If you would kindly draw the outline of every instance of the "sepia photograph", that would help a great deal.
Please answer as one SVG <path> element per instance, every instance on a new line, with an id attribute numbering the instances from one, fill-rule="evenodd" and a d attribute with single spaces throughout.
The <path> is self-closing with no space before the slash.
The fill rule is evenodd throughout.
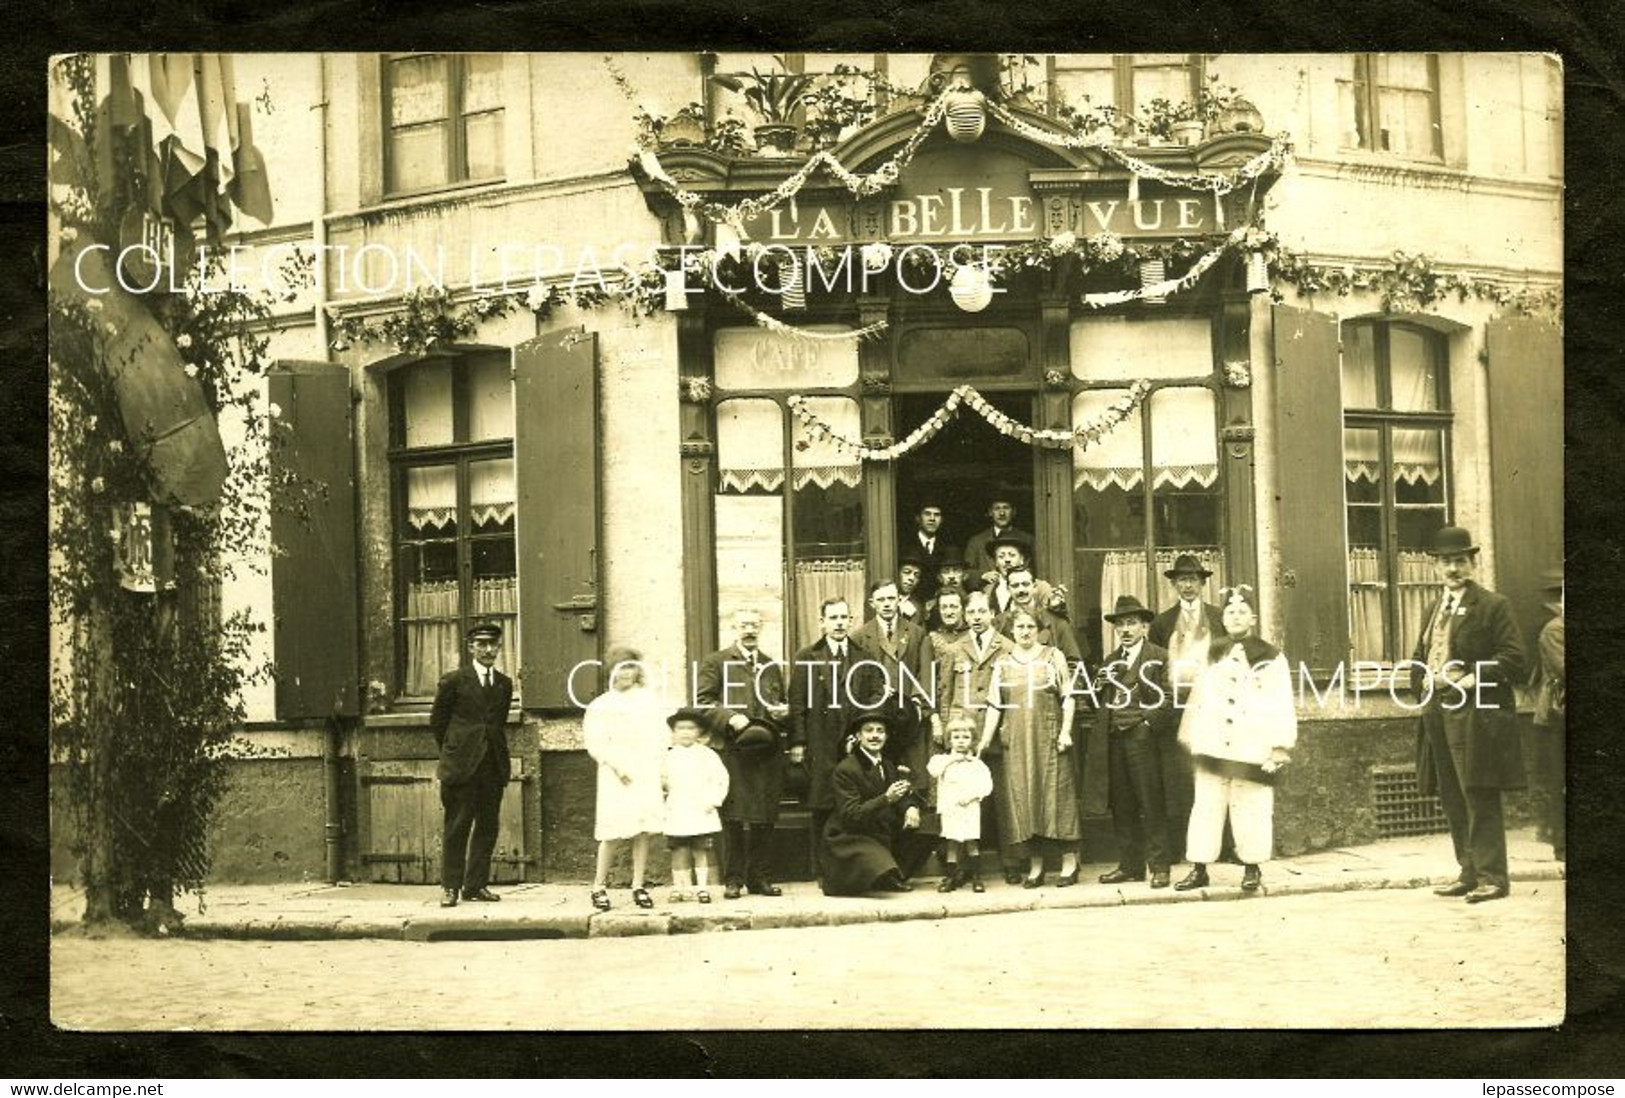
<path id="1" fill-rule="evenodd" d="M 49 62 L 50 1022 L 63 1031 L 1304 1030 L 1551 1029 L 1567 1019 L 1564 593 L 1564 61 L 1540 52 L 1281 53 L 63 53 Z"/>

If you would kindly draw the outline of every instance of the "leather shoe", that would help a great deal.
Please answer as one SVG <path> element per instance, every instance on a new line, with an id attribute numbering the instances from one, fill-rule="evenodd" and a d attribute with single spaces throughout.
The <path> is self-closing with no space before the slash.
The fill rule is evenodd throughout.
<path id="1" fill-rule="evenodd" d="M 724 891 L 724 899 L 731 900 L 740 898 L 742 894 L 742 889 L 740 885 L 734 884 L 726 884 Z"/>
<path id="2" fill-rule="evenodd" d="M 1004 875 L 1005 884 L 1014 885 L 1022 884 L 1024 879 L 1023 875 L 1020 871 L 1012 870 L 1007 870 Z"/>
<path id="3" fill-rule="evenodd" d="M 747 884 L 747 890 L 752 894 L 769 897 L 777 897 L 782 896 L 782 889 L 766 880 Z"/>
<path id="4" fill-rule="evenodd" d="M 485 887 L 473 890 L 464 890 L 461 897 L 465 900 L 479 902 L 499 902 L 501 897 Z"/>
<path id="5" fill-rule="evenodd" d="M 1160 889 L 1169 887 L 1170 881 L 1170 873 L 1166 870 L 1159 870 L 1151 872 L 1150 887 L 1153 889 Z"/>
<path id="6" fill-rule="evenodd" d="M 1022 887 L 1026 889 L 1036 889 L 1042 887 L 1044 883 L 1044 874 L 1040 873 L 1037 877 L 1024 877 L 1022 883 Z"/>
<path id="7" fill-rule="evenodd" d="M 1450 884 L 1433 889 L 1434 895 L 1450 898 L 1458 898 L 1466 896 L 1476 890 L 1476 884 L 1458 880 Z"/>
<path id="8" fill-rule="evenodd" d="M 1073 886 L 1077 884 L 1079 879 L 1079 871 L 1075 869 L 1069 874 L 1058 876 L 1056 880 L 1056 886 L 1061 888 Z"/>
<path id="9" fill-rule="evenodd" d="M 881 885 L 883 891 L 902 892 L 910 892 L 914 890 L 914 886 L 899 874 L 891 874 L 884 879 Z"/>
<path id="10" fill-rule="evenodd" d="M 458 902 L 458 893 L 456 889 L 443 889 L 440 904 L 441 908 L 449 908 L 457 906 Z"/>
<path id="11" fill-rule="evenodd" d="M 1245 892 L 1255 892 L 1261 887 L 1261 869 L 1256 865 L 1246 865 L 1240 887 Z"/>
<path id="12" fill-rule="evenodd" d="M 1100 884 L 1111 885 L 1128 882 L 1139 882 L 1145 879 L 1144 875 L 1120 867 L 1100 875 L 1098 879 Z"/>
<path id="13" fill-rule="evenodd" d="M 1174 890 L 1182 892 L 1209 886 L 1209 878 L 1205 868 L 1193 868 L 1185 877 L 1173 885 Z"/>
<path id="14" fill-rule="evenodd" d="M 1482 884 L 1465 895 L 1466 903 L 1473 904 L 1505 898 L 1509 895 L 1510 888 L 1505 885 Z"/>

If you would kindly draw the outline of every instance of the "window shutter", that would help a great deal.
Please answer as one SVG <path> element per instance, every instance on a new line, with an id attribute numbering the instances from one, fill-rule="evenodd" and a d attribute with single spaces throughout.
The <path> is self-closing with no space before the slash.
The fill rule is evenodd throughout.
<path id="1" fill-rule="evenodd" d="M 359 715 L 354 482 L 349 368 L 324 362 L 278 361 L 268 375 L 269 400 L 279 408 L 270 451 L 273 475 L 271 522 L 276 709 L 279 720 Z"/>
<path id="2" fill-rule="evenodd" d="M 1563 372 L 1561 331 L 1557 324 L 1531 317 L 1508 317 L 1491 321 L 1487 330 L 1490 459 L 1494 519 L 1496 588 L 1509 599 L 1526 643 L 1532 643 L 1547 618 L 1539 583 L 1543 571 L 1561 566 L 1563 558 Z"/>
<path id="3" fill-rule="evenodd" d="M 1279 537 L 1285 634 L 1280 645 L 1292 661 L 1306 664 L 1316 675 L 1329 674 L 1349 654 L 1349 635 L 1340 369 L 1337 321 L 1332 316 L 1286 306 L 1275 306 L 1273 327 L 1276 394 L 1277 486 L 1280 502 Z"/>
<path id="4" fill-rule="evenodd" d="M 573 667 L 598 657 L 598 616 L 601 611 L 597 570 L 599 541 L 598 413 L 596 335 L 577 329 L 540 337 L 515 347 L 514 355 L 521 697 L 526 709 L 574 707 L 568 688 Z M 597 676 L 583 673 L 576 685 L 576 695 L 584 702 L 597 688 Z"/>

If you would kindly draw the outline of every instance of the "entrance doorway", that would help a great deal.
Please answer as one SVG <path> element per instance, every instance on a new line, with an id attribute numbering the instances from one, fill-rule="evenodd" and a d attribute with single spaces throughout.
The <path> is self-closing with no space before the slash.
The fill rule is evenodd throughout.
<path id="1" fill-rule="evenodd" d="M 1000 434 L 977 413 L 962 406 L 958 415 L 934 438 L 898 461 L 896 477 L 897 526 L 900 555 L 905 555 L 914 538 L 915 517 L 921 506 L 934 501 L 943 511 L 942 539 L 956 550 L 962 550 L 970 536 L 988 526 L 987 508 L 993 496 L 1009 499 L 1015 506 L 1014 526 L 1025 531 L 1034 532 L 1034 452 L 1025 444 Z M 894 428 L 902 438 L 936 411 L 949 394 L 943 393 L 897 395 L 894 405 Z M 983 394 L 994 407 L 1022 424 L 1033 420 L 1032 397 L 1025 393 Z"/>

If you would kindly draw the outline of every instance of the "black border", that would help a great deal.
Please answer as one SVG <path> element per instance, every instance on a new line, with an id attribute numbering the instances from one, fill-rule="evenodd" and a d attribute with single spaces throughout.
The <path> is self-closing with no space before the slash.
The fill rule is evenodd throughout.
<path id="1" fill-rule="evenodd" d="M 18 1077 L 559 1076 L 621 1073 L 632 1076 L 918 1077 L 960 1075 L 1387 1077 L 1617 1077 L 1624 1074 L 1620 884 L 1611 856 L 1625 833 L 1621 730 L 1606 706 L 1609 673 L 1625 664 L 1619 619 L 1625 615 L 1617 461 L 1621 411 L 1622 222 L 1610 200 L 1625 171 L 1623 112 L 1625 11 L 1618 2 L 1563 5 L 1509 0 L 1321 5 L 1267 0 L 1247 7 L 1213 0 L 1118 0 L 1086 6 L 1048 3 L 904 2 L 618 0 L 609 3 L 353 4 L 316 0 L 279 4 L 161 0 L 135 5 L 58 4 L 9 17 L 0 62 L 0 101 L 12 105 L 0 131 L 0 315 L 0 511 L 2 710 L 10 715 L 0 753 L 0 1072 Z M 44 175 L 47 59 L 52 52 L 171 49 L 329 51 L 428 48 L 487 50 L 930 50 L 992 46 L 1008 51 L 1176 49 L 1210 52 L 1311 52 L 1365 49 L 1538 50 L 1562 53 L 1566 69 L 1566 516 L 1570 619 L 1580 655 L 1571 674 L 1568 1021 L 1556 1031 L 1334 1032 L 861 1032 L 602 1035 L 89 1035 L 58 1032 L 48 1024 L 46 772 Z"/>

